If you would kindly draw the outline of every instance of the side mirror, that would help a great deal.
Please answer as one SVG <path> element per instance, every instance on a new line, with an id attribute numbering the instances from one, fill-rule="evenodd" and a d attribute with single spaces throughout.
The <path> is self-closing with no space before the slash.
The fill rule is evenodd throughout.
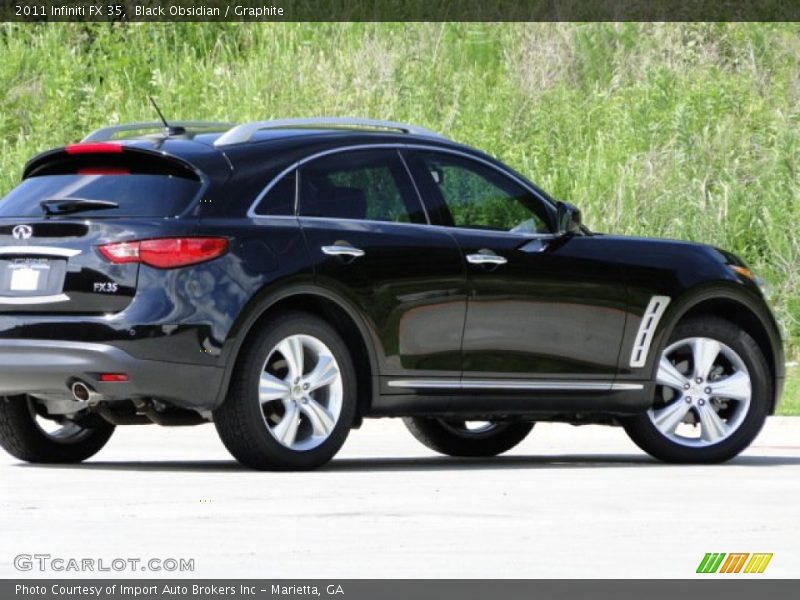
<path id="1" fill-rule="evenodd" d="M 581 233 L 582 218 L 580 210 L 575 206 L 567 202 L 559 201 L 557 204 L 557 226 L 559 235 L 576 234 Z"/>

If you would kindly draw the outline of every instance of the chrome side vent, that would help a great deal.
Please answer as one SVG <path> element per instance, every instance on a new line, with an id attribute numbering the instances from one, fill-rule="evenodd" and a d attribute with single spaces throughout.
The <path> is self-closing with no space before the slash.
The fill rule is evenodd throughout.
<path id="1" fill-rule="evenodd" d="M 631 354 L 629 363 L 630 367 L 643 367 L 646 363 L 649 350 L 657 326 L 670 300 L 668 296 L 653 296 L 647 306 L 639 326 Z"/>

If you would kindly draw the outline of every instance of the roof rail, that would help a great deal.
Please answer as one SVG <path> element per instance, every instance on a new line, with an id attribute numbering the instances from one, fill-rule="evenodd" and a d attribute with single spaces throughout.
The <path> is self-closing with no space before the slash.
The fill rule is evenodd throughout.
<path id="1" fill-rule="evenodd" d="M 298 118 L 253 122 L 235 126 L 213 142 L 215 146 L 223 146 L 247 142 L 259 131 L 267 129 L 290 128 L 318 127 L 331 126 L 344 128 L 351 127 L 365 127 L 397 130 L 407 134 L 413 134 L 440 138 L 445 137 L 427 128 L 391 121 L 377 120 L 343 117 L 317 117 L 313 118 Z"/>
<path id="2" fill-rule="evenodd" d="M 163 122 L 137 122 L 110 126 L 95 130 L 85 137 L 81 142 L 103 142 L 113 140 L 117 133 L 129 131 L 138 131 L 150 129 L 156 129 L 163 130 L 164 126 Z M 188 130 L 227 130 L 235 125 L 231 123 L 196 121 L 177 121 L 170 123 L 170 126 L 175 126 L 184 128 Z"/>

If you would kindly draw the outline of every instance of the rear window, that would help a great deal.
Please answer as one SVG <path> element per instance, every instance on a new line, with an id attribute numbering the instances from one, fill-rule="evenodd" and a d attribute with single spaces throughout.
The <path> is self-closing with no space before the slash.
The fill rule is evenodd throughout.
<path id="1" fill-rule="evenodd" d="M 164 174 L 96 174 L 75 173 L 40 175 L 27 178 L 0 201 L 0 217 L 41 217 L 46 214 L 40 203 L 46 200 L 72 199 L 109 201 L 118 204 L 117 208 L 94 210 L 84 210 L 63 215 L 67 217 L 166 217 L 179 215 L 187 209 L 200 190 L 201 184 L 199 180 Z"/>

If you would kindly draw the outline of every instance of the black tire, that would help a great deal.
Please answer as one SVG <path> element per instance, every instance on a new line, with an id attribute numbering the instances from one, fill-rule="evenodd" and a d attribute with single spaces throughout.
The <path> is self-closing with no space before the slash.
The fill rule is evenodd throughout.
<path id="1" fill-rule="evenodd" d="M 501 454 L 513 448 L 526 438 L 534 424 L 527 422 L 501 422 L 493 423 L 491 428 L 485 431 L 469 431 L 462 422 L 428 418 L 408 417 L 403 419 L 406 426 L 413 436 L 424 445 L 439 453 L 456 457 L 489 457 Z"/>
<path id="2" fill-rule="evenodd" d="M 300 312 L 284 312 L 272 318 L 261 327 L 242 349 L 225 401 L 214 413 L 214 423 L 223 444 L 239 462 L 254 469 L 283 471 L 316 469 L 331 460 L 344 443 L 355 418 L 357 403 L 356 377 L 350 353 L 338 333 L 325 321 L 311 314 Z M 319 446 L 306 450 L 296 450 L 281 444 L 268 429 L 258 396 L 258 382 L 269 354 L 280 341 L 294 335 L 312 336 L 326 345 L 338 363 L 343 392 L 339 417 L 327 438 Z"/>
<path id="3" fill-rule="evenodd" d="M 66 435 L 62 438 L 48 434 L 36 423 L 32 401 L 28 396 L 0 397 L 0 446 L 15 458 L 32 463 L 53 463 L 57 464 L 78 463 L 91 457 L 104 447 L 113 433 L 115 427 L 96 415 L 89 415 L 83 419 L 75 422 L 81 429 L 75 431 L 74 435 Z"/>
<path id="4" fill-rule="evenodd" d="M 703 464 L 724 462 L 736 456 L 752 443 L 762 428 L 771 408 L 773 393 L 773 385 L 768 364 L 759 346 L 751 336 L 733 323 L 717 317 L 690 318 L 678 324 L 671 336 L 667 346 L 692 337 L 703 337 L 713 339 L 726 345 L 740 357 L 747 369 L 751 384 L 751 396 L 748 410 L 737 429 L 719 442 L 700 447 L 689 447 L 673 441 L 661 433 L 646 413 L 628 418 L 622 423 L 631 440 L 640 448 L 657 459 L 672 463 L 694 463 Z"/>

